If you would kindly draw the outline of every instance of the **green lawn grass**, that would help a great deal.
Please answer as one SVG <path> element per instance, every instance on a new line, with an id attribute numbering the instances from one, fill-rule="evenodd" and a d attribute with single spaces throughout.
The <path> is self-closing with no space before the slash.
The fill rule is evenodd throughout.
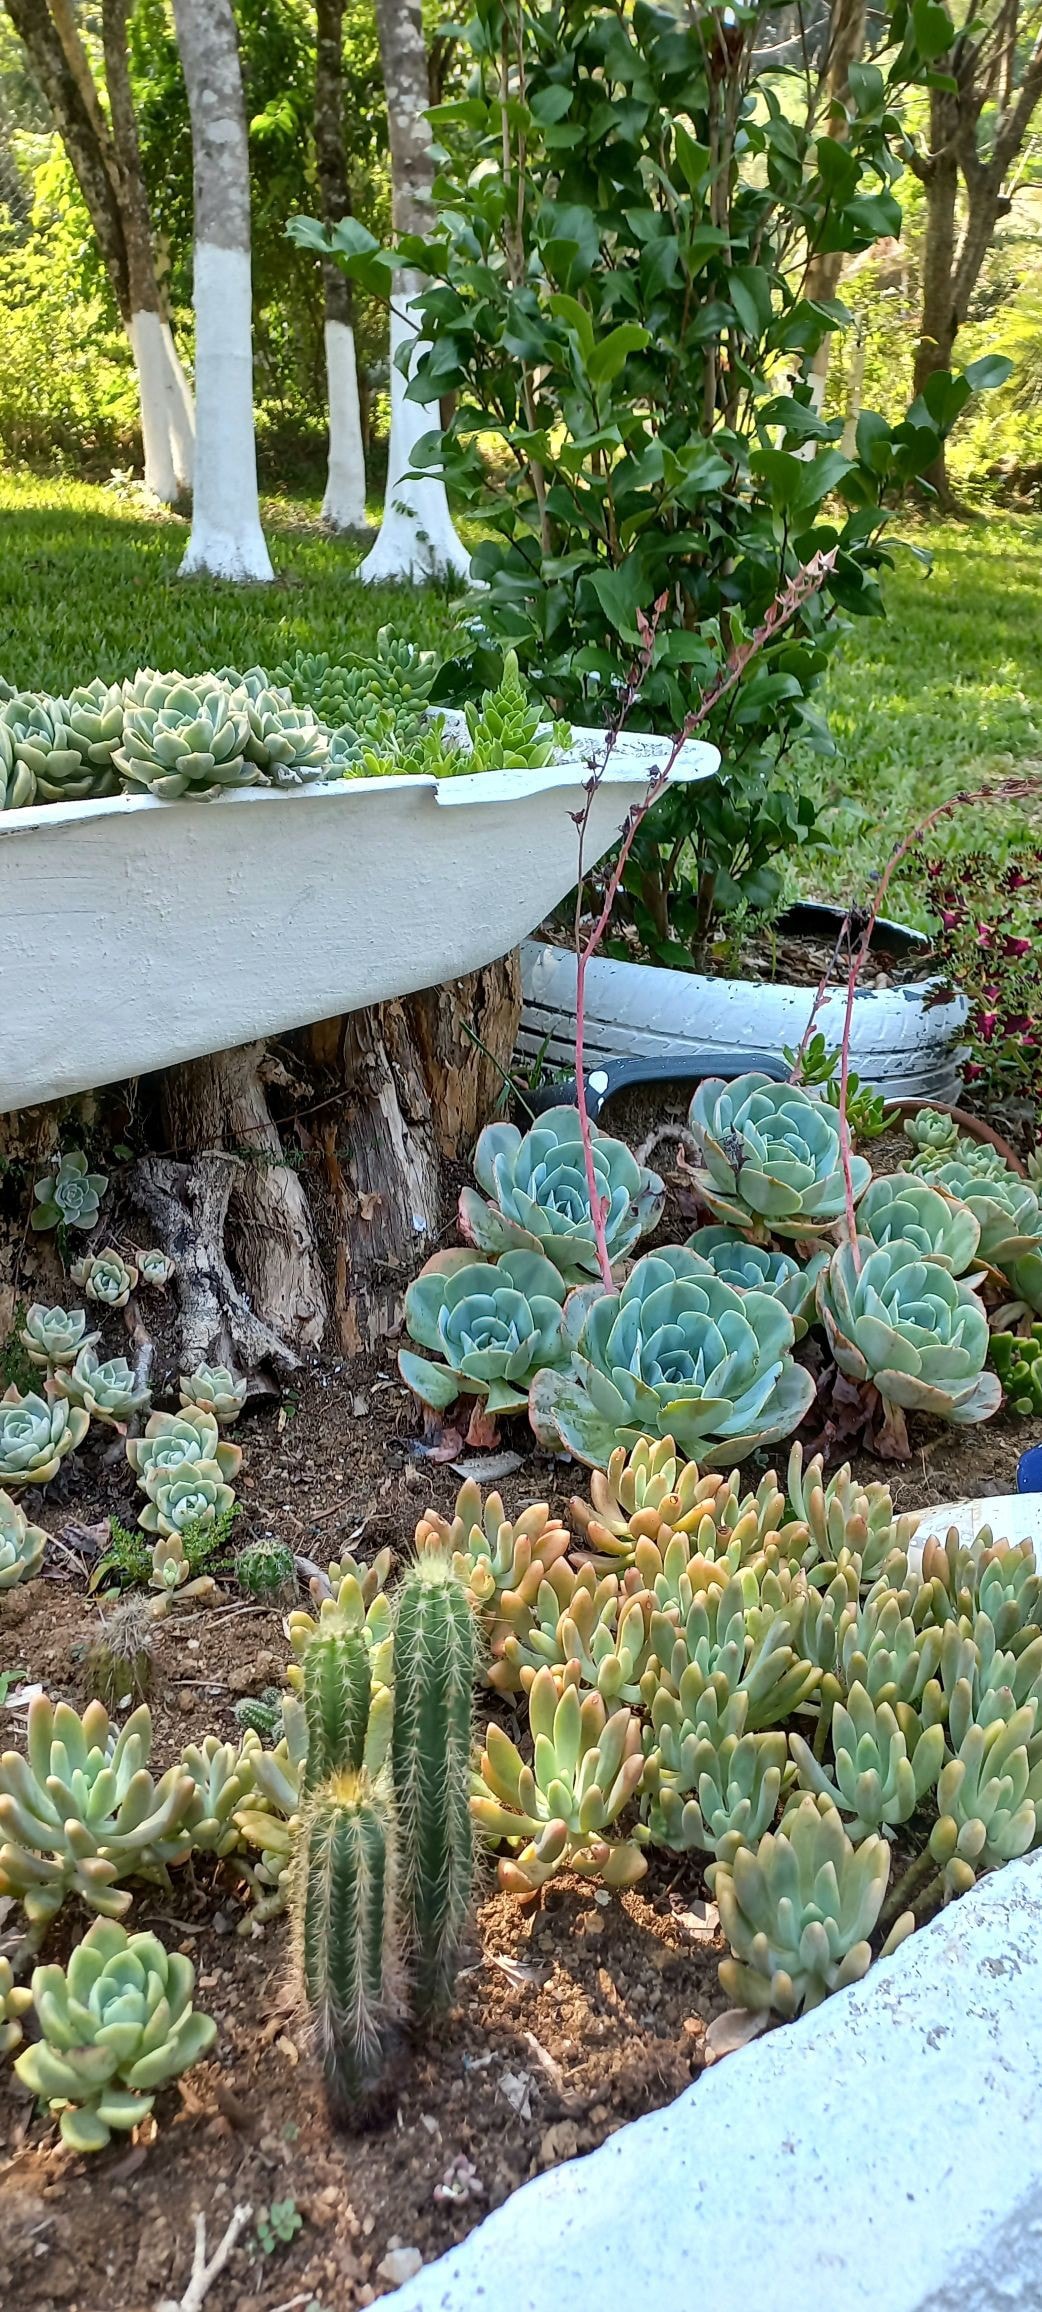
<path id="1" fill-rule="evenodd" d="M 322 533 L 316 499 L 267 500 L 262 509 L 278 580 L 273 586 L 232 587 L 176 577 L 188 530 L 177 517 L 145 514 L 132 495 L 84 483 L 16 475 L 0 478 L 0 673 L 15 685 L 60 690 L 99 673 L 112 680 L 147 664 L 193 672 L 223 664 L 273 663 L 301 648 L 343 659 L 371 647 L 383 623 L 420 645 L 446 648 L 457 630 L 458 606 L 439 589 L 364 588 L 353 577 L 359 551 Z M 886 583 L 888 618 L 857 623 L 838 649 L 825 695 L 839 752 L 828 763 L 808 766 L 808 777 L 829 807 L 830 844 L 800 865 L 805 889 L 838 898 L 863 896 L 897 839 L 942 797 L 1042 759 L 1042 517 L 991 518 L 932 526 L 916 534 L 934 555 L 930 575 L 906 552 Z M 1024 840 L 1034 814 L 1009 809 L 961 814 L 938 844 L 959 850 L 981 843 L 1001 856 Z M 905 913 L 918 913 L 914 884 L 906 878 L 895 890 Z"/>

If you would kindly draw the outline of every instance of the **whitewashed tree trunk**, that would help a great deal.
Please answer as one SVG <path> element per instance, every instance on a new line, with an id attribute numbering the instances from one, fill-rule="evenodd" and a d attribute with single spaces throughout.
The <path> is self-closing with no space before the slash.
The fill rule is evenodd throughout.
<path id="1" fill-rule="evenodd" d="M 322 509 L 323 519 L 335 530 L 358 531 L 366 526 L 366 476 L 354 330 L 354 304 L 351 284 L 335 261 L 325 259 L 322 269 L 325 306 L 325 344 L 329 422 L 329 452 L 327 485 Z M 332 229 L 351 215 L 351 202 L 345 154 L 344 119 L 343 28 L 345 0 L 315 0 L 316 52 L 314 121 L 317 173 L 323 222 Z"/>
<path id="2" fill-rule="evenodd" d="M 174 18 L 189 102 L 193 147 L 195 226 L 194 274 L 196 415 L 196 449 L 192 531 L 180 574 L 204 573 L 226 579 L 272 580 L 273 572 L 260 523 L 253 414 L 252 307 L 249 178 L 245 114 L 236 28 L 230 0 L 174 0 Z"/>
<path id="3" fill-rule="evenodd" d="M 417 276 L 404 271 L 397 279 L 391 314 L 391 426 L 384 516 L 378 537 L 358 574 L 367 583 L 391 579 L 417 580 L 447 572 L 465 577 L 471 560 L 453 526 L 443 481 L 438 473 L 408 479 L 413 448 L 421 435 L 440 427 L 439 407 L 405 400 L 406 381 L 395 361 L 401 347 L 419 345 L 411 302 L 421 284 Z M 388 110 L 391 158 L 393 227 L 397 233 L 423 233 L 429 225 L 433 170 L 429 127 L 424 116 L 429 102 L 426 47 L 419 0 L 377 0 L 377 16 Z"/>
<path id="4" fill-rule="evenodd" d="M 366 480 L 354 330 L 349 323 L 327 316 L 324 327 L 329 415 L 329 447 L 327 481 L 321 517 L 334 529 L 351 531 L 363 528 L 366 522 Z"/>
<path id="5" fill-rule="evenodd" d="M 192 389 L 176 347 L 169 323 L 164 321 L 161 326 L 168 373 L 167 384 L 167 407 L 173 465 L 180 492 L 187 494 L 192 486 L 194 477 L 195 419 Z"/>
<path id="6" fill-rule="evenodd" d="M 170 394 L 171 380 L 161 318 L 157 311 L 133 311 L 127 327 L 134 360 L 140 401 L 145 487 L 164 503 L 174 504 L 183 489 L 176 472 L 170 421 Z"/>

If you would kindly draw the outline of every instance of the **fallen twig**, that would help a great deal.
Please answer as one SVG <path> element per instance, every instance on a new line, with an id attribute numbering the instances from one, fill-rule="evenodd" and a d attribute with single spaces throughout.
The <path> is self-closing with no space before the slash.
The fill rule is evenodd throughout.
<path id="1" fill-rule="evenodd" d="M 224 2234 L 209 2263 L 206 2258 L 206 2217 L 201 2211 L 195 2215 L 195 2243 L 191 2274 L 187 2288 L 180 2300 L 165 2299 L 157 2308 L 157 2312 L 200 2312 L 213 2283 L 225 2266 L 253 2212 L 249 2204 L 237 2204 Z"/>

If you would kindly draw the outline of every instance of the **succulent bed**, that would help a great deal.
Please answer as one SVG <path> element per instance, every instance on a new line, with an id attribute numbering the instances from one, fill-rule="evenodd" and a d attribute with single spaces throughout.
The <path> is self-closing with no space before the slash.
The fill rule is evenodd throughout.
<path id="1" fill-rule="evenodd" d="M 857 1330 L 859 1282 L 844 1273 L 828 1102 L 800 1115 L 806 1172 L 776 1210 L 784 1111 L 728 1114 L 705 1086 L 689 1129 L 724 1160 L 696 1193 L 688 1166 L 665 1186 L 622 1144 L 597 1144 L 617 1290 L 600 1287 L 566 1122 L 545 1124 L 539 1149 L 494 1126 L 460 1210 L 470 1240 L 414 1284 L 403 1356 L 319 1370 L 283 1406 L 245 1404 L 241 1377 L 208 1367 L 180 1375 L 163 1351 L 167 1274 L 148 1245 L 109 1243 L 105 1178 L 70 1156 L 36 1185 L 34 1240 L 63 1245 L 67 1305 L 33 1304 L 7 1354 L 13 1389 L 0 1413 L 7 1499 L 0 1539 L 0 1671 L 13 1671 L 0 1790 L 5 1955 L 20 1963 L 4 1998 L 1 2104 L 14 2157 L 0 2193 L 0 2247 L 26 2306 L 101 2300 L 148 2305 L 184 2286 L 195 2207 L 218 2235 L 238 2198 L 256 2209 L 230 2266 L 240 2303 L 362 2303 L 451 2242 L 518 2183 L 679 2091 L 714 2051 L 712 2025 L 737 2006 L 722 2045 L 768 2011 L 780 2018 L 860 1973 L 886 1937 L 1035 1839 L 1039 1581 L 1023 1552 L 934 1553 L 917 1581 L 899 1512 L 914 1501 L 1011 1487 L 1034 1335 L 1010 1295 L 1033 1287 L 1029 1183 L 997 1196 L 986 1168 L 953 1182 L 959 1151 L 936 1119 L 855 1159 L 865 1267 L 897 1240 L 911 1247 L 936 1326 L 974 1364 L 984 1227 L 992 1310 L 1017 1331 L 1008 1404 L 990 1365 L 929 1372 L 926 1411 L 850 1374 L 851 1403 L 834 1409 L 821 1321 Z M 329 1998 L 327 1888 L 361 1837 L 382 1854 L 385 1911 L 358 1943 L 360 1983 L 387 2036 L 322 2065 L 291 1956 L 286 1886 L 313 2013 Z M 402 1780 L 415 1664 L 447 1664 L 438 1772 L 418 1795 Z M 842 1912 L 794 1943 L 780 1931 L 779 1896 L 833 1868 Z M 854 1478 L 824 1503 L 809 1456 L 811 1407 L 854 1437 Z M 473 1407 L 512 1450 L 506 1475 L 458 1485 Z M 450 1912 L 422 1916 L 425 1839 L 454 1856 Z M 470 1686 L 480 1773 L 472 1826 L 489 1844 L 467 1913 Z M 464 1375 L 421 1420 L 409 1363 Z M 728 1396 L 706 1352 L 713 1328 L 753 1374 Z M 157 1348 L 150 1389 L 123 1348 L 141 1307 Z M 900 1411 L 912 1421 L 913 1462 L 878 1460 Z M 103 2060 L 80 2019 L 119 2007 Z M 679 1202 L 703 1202 L 694 1246 L 677 1242 Z M 735 1141 L 754 1128 L 768 1162 L 736 1161 Z M 590 1466 L 559 1459 L 562 1423 Z M 29 1713 L 14 1699 L 26 1682 L 46 1690 Z M 399 2028 L 398 1957 L 412 1986 Z M 895 1182 L 894 1155 L 922 1167 Z"/>

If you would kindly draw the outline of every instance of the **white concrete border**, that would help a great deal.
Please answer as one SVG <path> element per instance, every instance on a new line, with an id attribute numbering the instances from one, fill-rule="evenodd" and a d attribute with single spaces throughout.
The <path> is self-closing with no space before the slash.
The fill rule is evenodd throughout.
<path id="1" fill-rule="evenodd" d="M 395 2312 L 769 2312 L 1037 2312 L 1042 2296 L 1042 1852 L 985 1879 L 850 1990 L 717 2065 L 672 2105 L 623 2129 L 587 2158 L 561 2166 L 518 2191 L 461 2244 L 395 2293 Z"/>

